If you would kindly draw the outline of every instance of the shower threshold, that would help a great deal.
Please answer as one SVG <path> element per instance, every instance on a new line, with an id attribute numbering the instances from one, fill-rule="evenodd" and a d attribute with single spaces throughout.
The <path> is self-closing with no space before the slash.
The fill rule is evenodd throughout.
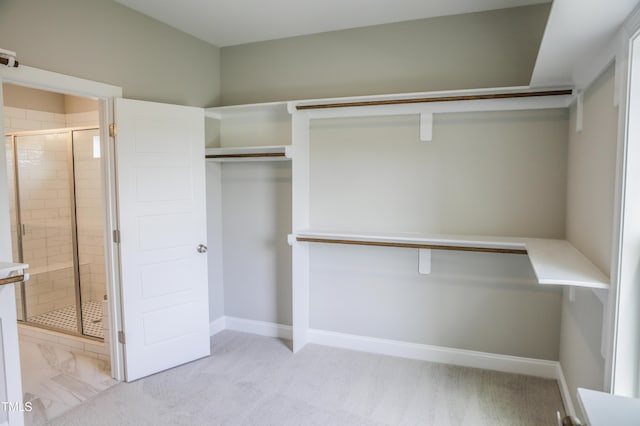
<path id="1" fill-rule="evenodd" d="M 77 334 L 77 315 L 75 305 L 71 305 L 36 316 L 28 318 L 27 323 L 46 326 L 46 327 L 70 331 Z M 102 320 L 102 302 L 96 301 L 87 301 L 82 303 L 82 314 L 84 335 L 104 339 Z"/>

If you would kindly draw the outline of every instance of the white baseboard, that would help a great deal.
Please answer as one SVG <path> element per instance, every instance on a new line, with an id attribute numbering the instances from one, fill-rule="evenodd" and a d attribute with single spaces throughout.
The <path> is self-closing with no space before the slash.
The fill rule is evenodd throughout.
<path id="1" fill-rule="evenodd" d="M 226 321 L 226 317 L 224 316 L 210 322 L 210 336 L 212 336 L 219 333 L 227 328 Z"/>
<path id="2" fill-rule="evenodd" d="M 569 388 L 560 363 L 558 361 L 556 371 L 556 377 L 563 402 L 565 409 L 567 415 L 571 415 L 576 416 L 577 414 L 574 407 L 573 402 Z"/>
<path id="3" fill-rule="evenodd" d="M 216 334 L 223 330 L 231 330 L 278 338 L 290 340 L 292 339 L 292 326 L 268 322 L 225 316 L 210 323 L 210 331 L 211 335 Z"/>
<path id="4" fill-rule="evenodd" d="M 384 339 L 353 335 L 328 331 L 309 329 L 307 335 L 310 343 L 314 343 L 329 346 L 419 360 L 519 374 L 529 375 L 557 380 L 558 362 L 466 350 Z"/>
<path id="5" fill-rule="evenodd" d="M 451 348 L 355 335 L 322 330 L 309 329 L 307 333 L 308 342 L 328 346 L 439 363 L 511 373 L 527 375 L 558 380 L 561 394 L 568 414 L 574 414 L 572 400 L 559 362 Z M 291 340 L 292 336 L 292 326 L 225 316 L 210 323 L 211 336 L 225 329 Z"/>

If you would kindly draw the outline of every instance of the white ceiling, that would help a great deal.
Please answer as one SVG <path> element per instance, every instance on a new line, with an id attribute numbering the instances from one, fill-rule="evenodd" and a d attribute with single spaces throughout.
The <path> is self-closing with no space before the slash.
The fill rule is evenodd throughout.
<path id="1" fill-rule="evenodd" d="M 625 19 L 638 4 L 639 0 L 608 0 L 604 1 L 580 0 L 555 0 L 553 4 L 539 51 L 532 77 L 531 85 L 540 86 L 550 86 L 562 84 L 574 84 L 580 86 L 588 84 L 593 75 L 583 75 L 589 72 L 587 64 L 595 62 L 605 62 L 599 65 L 605 65 L 613 57 L 598 58 L 599 53 L 603 51 L 615 36 Z M 602 70 L 592 70 L 597 73 Z"/>
<path id="2" fill-rule="evenodd" d="M 499 9 L 549 2 L 551 0 L 191 0 L 169 1 L 145 0 L 115 0 L 115 1 L 192 35 L 220 47 L 322 32 L 402 21 Z"/>

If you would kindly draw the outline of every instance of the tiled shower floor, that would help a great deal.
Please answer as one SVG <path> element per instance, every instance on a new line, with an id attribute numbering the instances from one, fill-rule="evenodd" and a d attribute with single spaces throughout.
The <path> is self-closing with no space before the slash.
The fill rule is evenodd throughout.
<path id="1" fill-rule="evenodd" d="M 37 316 L 31 317 L 27 320 L 30 322 L 48 326 L 77 332 L 77 318 L 75 304 Z M 102 311 L 102 303 L 98 301 L 87 301 L 82 303 L 82 311 L 84 334 L 95 337 L 103 338 Z"/>

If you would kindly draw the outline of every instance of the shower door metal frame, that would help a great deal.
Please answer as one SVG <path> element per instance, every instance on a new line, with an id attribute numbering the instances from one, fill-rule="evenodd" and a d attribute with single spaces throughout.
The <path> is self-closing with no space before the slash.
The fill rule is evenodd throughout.
<path id="1" fill-rule="evenodd" d="M 14 198 L 16 222 L 16 240 L 18 248 L 17 252 L 18 256 L 17 262 L 23 263 L 23 241 L 22 236 L 23 232 L 22 218 L 20 204 L 20 190 L 17 157 L 16 132 L 5 134 L 5 137 L 11 137 L 11 149 L 13 157 L 14 179 Z M 18 321 L 26 321 L 27 316 L 26 305 L 26 299 L 25 282 L 23 281 L 17 284 L 20 292 L 21 311 L 23 319 Z"/>
<path id="2" fill-rule="evenodd" d="M 25 282 L 20 283 L 21 300 L 23 316 L 22 322 L 31 326 L 82 337 L 102 342 L 104 339 L 84 333 L 79 257 L 78 246 L 75 177 L 74 146 L 73 139 L 73 133 L 77 131 L 90 130 L 100 130 L 100 126 L 82 126 L 74 127 L 28 131 L 9 132 L 4 135 L 12 138 L 12 148 L 14 159 L 14 197 L 16 205 L 16 215 L 18 251 L 19 261 L 24 263 L 23 247 L 24 223 L 23 225 L 20 202 L 19 183 L 18 149 L 16 138 L 22 136 L 31 136 L 68 133 L 67 138 L 67 155 L 69 179 L 70 212 L 72 255 L 72 266 L 74 278 L 76 314 L 76 331 L 50 326 L 29 321 L 27 313 Z"/>
<path id="3" fill-rule="evenodd" d="M 74 280 L 75 285 L 76 317 L 77 329 L 81 335 L 85 335 L 84 330 L 82 305 L 80 275 L 80 271 L 78 247 L 77 219 L 75 181 L 75 162 L 74 155 L 73 130 L 69 130 L 68 137 L 67 154 L 69 177 L 70 216 L 71 224 L 71 236 Z"/>

